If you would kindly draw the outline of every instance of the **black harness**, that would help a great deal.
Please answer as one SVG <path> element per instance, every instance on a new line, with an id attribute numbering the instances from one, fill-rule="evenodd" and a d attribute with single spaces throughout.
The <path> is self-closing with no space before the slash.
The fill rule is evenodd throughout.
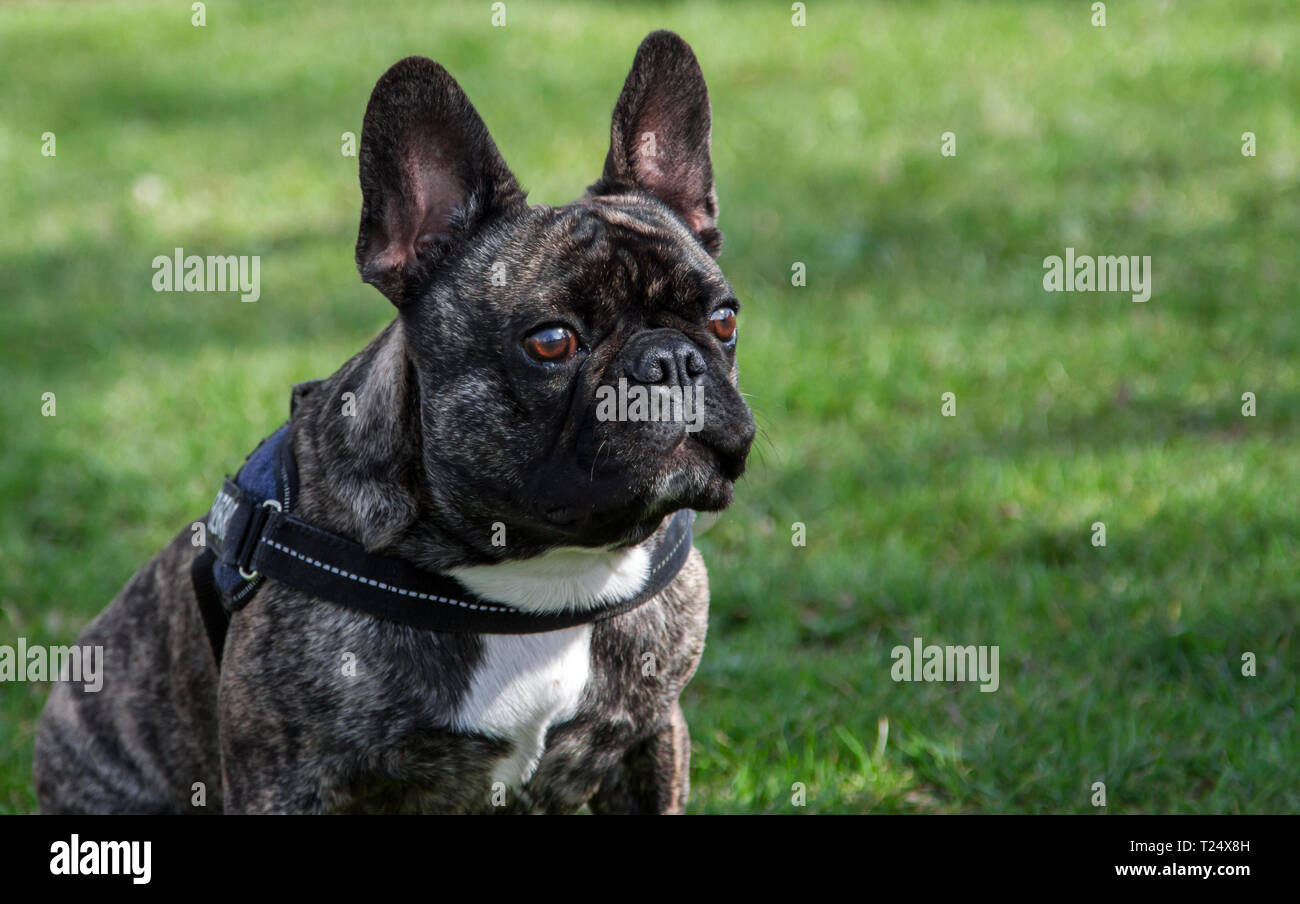
<path id="1" fill-rule="evenodd" d="M 205 519 L 209 545 L 193 561 L 191 576 L 199 608 L 219 668 L 232 615 L 247 605 L 267 578 L 350 610 L 422 630 L 492 634 L 540 633 L 603 620 L 639 607 L 662 591 L 676 576 L 691 550 L 694 513 L 686 508 L 673 515 L 652 551 L 646 584 L 635 596 L 590 610 L 537 614 L 481 598 L 451 576 L 422 570 L 403 560 L 368 552 L 359 543 L 311 524 L 293 513 L 298 485 L 287 422 L 251 453 L 234 479 L 226 479 Z"/>

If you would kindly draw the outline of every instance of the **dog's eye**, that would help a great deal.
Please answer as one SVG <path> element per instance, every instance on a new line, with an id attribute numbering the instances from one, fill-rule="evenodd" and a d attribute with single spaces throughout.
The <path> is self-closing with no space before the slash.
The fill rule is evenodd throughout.
<path id="1" fill-rule="evenodd" d="M 529 335 L 524 341 L 525 352 L 536 361 L 547 363 L 562 363 L 572 357 L 577 351 L 577 336 L 567 328 L 556 326 L 549 326 L 541 329 Z"/>
<path id="2" fill-rule="evenodd" d="M 736 333 L 736 312 L 730 308 L 721 308 L 711 315 L 708 324 L 708 329 L 725 344 L 734 340 Z"/>

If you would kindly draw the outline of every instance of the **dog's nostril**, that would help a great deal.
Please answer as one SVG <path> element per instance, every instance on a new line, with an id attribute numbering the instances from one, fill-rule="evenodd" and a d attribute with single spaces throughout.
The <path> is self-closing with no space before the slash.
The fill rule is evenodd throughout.
<path id="1" fill-rule="evenodd" d="M 698 376 L 706 372 L 707 368 L 707 364 L 701 354 L 696 350 L 692 348 L 687 350 L 682 359 L 682 370 L 690 377 Z"/>
<path id="2" fill-rule="evenodd" d="M 629 368 L 629 375 L 636 381 L 643 384 L 652 385 L 668 382 L 675 382 L 675 366 L 672 358 L 660 351 L 655 350 L 644 355 Z"/>
<path id="3" fill-rule="evenodd" d="M 664 380 L 666 369 L 663 360 L 656 356 L 646 356 L 632 363 L 627 369 L 628 374 L 635 382 L 652 385 L 660 383 Z"/>

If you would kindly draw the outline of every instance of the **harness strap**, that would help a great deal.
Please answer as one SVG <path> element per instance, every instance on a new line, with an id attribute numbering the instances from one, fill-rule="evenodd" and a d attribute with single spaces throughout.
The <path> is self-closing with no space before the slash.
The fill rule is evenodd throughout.
<path id="1" fill-rule="evenodd" d="M 216 562 L 216 556 L 211 550 L 205 549 L 194 559 L 191 569 L 191 579 L 206 633 L 219 671 L 223 655 L 225 639 L 230 621 L 230 614 L 223 605 L 221 595 L 213 577 L 213 567 Z"/>
<path id="2" fill-rule="evenodd" d="M 207 518 L 209 535 L 217 542 L 194 559 L 191 576 L 198 604 L 219 669 L 231 615 L 247 604 L 267 577 L 349 610 L 423 630 L 493 634 L 541 633 L 604 620 L 640 606 L 658 594 L 677 576 L 691 549 L 693 512 L 683 509 L 670 518 L 654 548 L 645 586 L 636 595 L 595 609 L 538 614 L 479 597 L 452 576 L 423 570 L 404 560 L 367 551 L 361 544 L 312 524 L 288 511 L 297 492 L 287 425 L 259 445 L 235 480 L 226 480 Z M 257 476 L 276 475 L 272 485 Z"/>

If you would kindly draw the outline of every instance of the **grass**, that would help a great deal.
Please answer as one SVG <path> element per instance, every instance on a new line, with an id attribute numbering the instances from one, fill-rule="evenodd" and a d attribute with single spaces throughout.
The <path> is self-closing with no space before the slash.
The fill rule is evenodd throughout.
<path id="1" fill-rule="evenodd" d="M 216 481 L 286 415 L 290 384 L 331 372 L 392 316 L 387 301 L 359 282 L 351 260 L 359 203 L 355 159 L 340 155 L 340 133 L 357 131 L 372 82 L 397 57 L 420 52 L 442 61 L 464 85 L 535 202 L 567 202 L 598 174 L 613 103 L 638 40 L 654 27 L 672 27 L 693 43 L 711 87 L 726 272 L 744 302 L 740 372 L 764 431 L 734 508 L 700 539 L 714 584 L 709 649 L 684 701 L 693 736 L 694 812 L 1093 812 L 1091 783 L 1106 782 L 1108 812 L 1293 812 L 1300 808 L 1298 700 L 1300 343 L 1295 304 L 1300 226 L 1299 21 L 1287 1 L 1110 4 L 1106 28 L 1091 28 L 1088 4 L 1005 2 L 810 3 L 807 28 L 793 28 L 782 4 L 509 5 L 506 28 L 490 28 L 488 5 L 411 3 L 376 16 L 348 3 L 208 4 L 206 28 L 191 27 L 188 3 L 16 6 L 0 10 L 0 258 L 5 313 L 0 323 L 0 642 L 66 643 L 173 532 L 207 508 Z M 262 300 L 242 305 L 233 295 L 152 293 L 150 260 L 179 246 L 198 254 L 261 254 Z M 1146 305 L 1119 294 L 1045 294 L 1041 261 L 1069 245 L 1081 253 L 1152 255 L 1155 293 Z M 918 635 L 927 643 L 999 645 L 1001 687 L 890 681 L 890 649 Z M 32 811 L 31 738 L 47 685 L 0 684 L 0 811 Z M 957 134 L 957 156 L 939 155 L 942 132 Z M 57 393 L 57 417 L 40 416 L 43 392 Z M 57 157 L 40 156 L 43 132 L 56 133 Z M 956 393 L 957 416 L 940 416 L 942 393 Z M 1258 156 L 1241 155 L 1244 131 L 1257 134 Z M 791 286 L 793 262 L 807 265 L 807 286 Z M 1245 391 L 1257 394 L 1258 416 L 1241 415 Z M 1106 523 L 1107 546 L 1091 545 L 1093 522 Z M 1257 656 L 1257 676 L 1240 674 L 1246 651 Z M 806 525 L 806 547 L 791 544 L 793 522 Z"/>

